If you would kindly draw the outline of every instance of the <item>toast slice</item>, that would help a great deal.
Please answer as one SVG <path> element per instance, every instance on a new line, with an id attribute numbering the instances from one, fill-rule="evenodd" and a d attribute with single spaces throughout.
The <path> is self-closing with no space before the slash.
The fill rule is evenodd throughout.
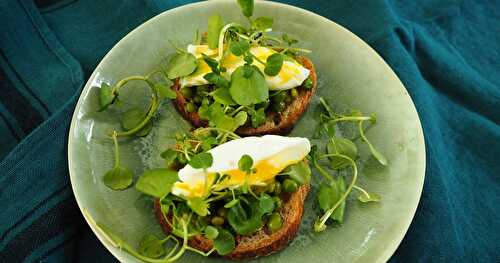
<path id="1" fill-rule="evenodd" d="M 269 134 L 288 134 L 306 110 L 317 87 L 317 75 L 313 64 L 311 60 L 303 56 L 299 56 L 295 59 L 306 68 L 310 70 L 310 78 L 313 84 L 312 88 L 308 90 L 301 88 L 298 89 L 299 93 L 297 97 L 280 113 L 272 112 L 268 112 L 266 122 L 262 125 L 256 128 L 244 126 L 240 127 L 236 130 L 236 133 L 243 136 L 255 136 Z M 181 115 L 197 128 L 200 127 L 204 127 L 208 125 L 206 121 L 201 119 L 197 112 L 187 112 L 185 108 L 187 102 L 180 91 L 180 87 L 179 80 L 176 80 L 173 87 L 174 90 L 177 94 L 177 98 L 173 101 L 174 105 Z"/>
<path id="2" fill-rule="evenodd" d="M 251 259 L 271 254 L 284 248 L 296 235 L 299 229 L 304 210 L 304 203 L 311 186 L 307 184 L 300 186 L 296 192 L 289 194 L 283 194 L 280 196 L 282 200 L 282 206 L 280 210 L 280 214 L 283 222 L 282 228 L 272 234 L 266 227 L 249 236 L 236 235 L 236 247 L 230 254 L 223 256 L 228 259 L 235 260 Z M 212 249 L 213 246 L 212 241 L 201 235 L 193 236 L 189 241 L 189 245 L 194 248 L 206 252 Z M 166 234 L 170 233 L 171 229 L 165 218 L 162 214 L 159 200 L 156 200 L 154 206 L 156 216 L 163 230 Z"/>

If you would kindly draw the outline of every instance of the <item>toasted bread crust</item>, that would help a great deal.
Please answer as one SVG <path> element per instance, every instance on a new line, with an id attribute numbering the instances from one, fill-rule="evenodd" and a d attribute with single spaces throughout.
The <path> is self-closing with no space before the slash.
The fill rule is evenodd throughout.
<path id="1" fill-rule="evenodd" d="M 236 260 L 256 258 L 261 256 L 265 256 L 283 249 L 296 235 L 299 229 L 304 209 L 304 203 L 310 189 L 310 185 L 302 185 L 297 191 L 291 194 L 282 194 L 281 196 L 283 203 L 280 212 L 283 222 L 282 228 L 274 233 L 270 233 L 266 228 L 262 229 L 250 236 L 236 236 L 236 247 L 230 254 L 223 256 L 226 258 Z M 213 246 L 212 241 L 200 235 L 191 238 L 189 241 L 190 246 L 205 252 L 211 250 Z M 169 234 L 171 229 L 161 211 L 159 199 L 154 204 L 156 216 L 164 232 Z"/>
<path id="2" fill-rule="evenodd" d="M 305 57 L 297 55 L 296 60 L 306 68 L 310 70 L 310 78 L 313 84 L 312 88 L 308 90 L 304 89 L 299 89 L 299 94 L 287 107 L 281 114 L 275 113 L 269 114 L 265 123 L 257 128 L 249 127 L 241 127 L 236 130 L 236 133 L 243 136 L 252 136 L 270 134 L 284 134 L 289 133 L 294 126 L 306 110 L 317 87 L 317 75 L 312 61 Z M 192 125 L 196 127 L 204 127 L 208 125 L 206 121 L 201 119 L 197 112 L 188 113 L 185 109 L 187 102 L 180 91 L 180 84 L 178 78 L 174 83 L 173 88 L 177 95 L 177 98 L 173 102 L 175 107 L 184 118 L 191 122 Z"/>

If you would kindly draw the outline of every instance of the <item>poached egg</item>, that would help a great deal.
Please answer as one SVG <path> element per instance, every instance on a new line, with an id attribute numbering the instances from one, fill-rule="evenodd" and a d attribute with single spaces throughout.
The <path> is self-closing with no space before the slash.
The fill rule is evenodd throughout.
<path id="1" fill-rule="evenodd" d="M 293 59 L 284 60 L 283 65 L 279 73 L 275 76 L 264 75 L 270 90 L 285 90 L 294 88 L 300 86 L 304 80 L 308 78 L 310 71 Z M 204 62 L 202 54 L 209 56 L 216 56 L 218 53 L 218 49 L 209 49 L 208 45 L 188 45 L 187 51 L 195 56 L 198 64 L 197 70 L 188 76 L 181 78 L 180 83 L 182 87 L 189 86 L 197 86 L 209 83 L 202 77 L 206 74 L 211 72 L 210 67 Z M 221 65 L 228 70 L 222 75 L 228 79 L 230 79 L 231 74 L 240 66 L 245 64 L 243 56 L 236 56 L 229 52 L 221 61 Z M 278 52 L 266 47 L 257 46 L 250 48 L 250 52 L 260 60 L 265 62 L 269 56 Z M 253 64 L 256 66 L 263 72 L 265 66 L 254 59 Z"/>
<path id="2" fill-rule="evenodd" d="M 204 197 L 210 190 L 217 173 L 221 175 L 227 174 L 226 179 L 216 185 L 218 191 L 227 188 L 236 188 L 243 185 L 245 181 L 250 185 L 264 185 L 273 181 L 275 176 L 288 166 L 302 161 L 310 151 L 311 147 L 308 139 L 299 137 L 289 137 L 273 135 L 267 135 L 260 137 L 247 137 L 233 140 L 217 146 L 208 151 L 213 156 L 213 161 L 212 166 L 206 169 L 196 169 L 189 165 L 187 165 L 178 172 L 179 181 L 175 183 L 172 188 L 172 194 L 186 198 L 195 197 Z M 238 169 L 238 161 L 245 154 L 250 156 L 253 160 L 253 166 L 256 170 L 255 173 L 248 175 Z"/>

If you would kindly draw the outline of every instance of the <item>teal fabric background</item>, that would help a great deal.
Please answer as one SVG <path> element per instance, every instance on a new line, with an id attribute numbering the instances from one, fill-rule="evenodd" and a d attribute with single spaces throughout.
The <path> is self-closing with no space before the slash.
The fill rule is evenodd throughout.
<path id="1" fill-rule="evenodd" d="M 500 262 L 500 225 L 497 214 L 500 206 L 500 0 L 423 0 L 419 1 L 363 0 L 307 1 L 289 0 L 284 2 L 313 11 L 346 27 L 371 45 L 390 65 L 404 83 L 416 105 L 423 125 L 427 150 L 427 169 L 423 195 L 413 222 L 404 240 L 392 258 L 391 262 Z M 74 105 L 85 82 L 99 61 L 119 39 L 146 20 L 162 11 L 190 2 L 178 0 L 105 0 L 101 1 L 79 0 L 0 1 L 0 202 L 3 208 L 0 212 L 0 262 L 112 262 L 116 261 L 98 241 L 84 222 L 75 202 L 69 183 L 66 152 L 67 134 Z"/>

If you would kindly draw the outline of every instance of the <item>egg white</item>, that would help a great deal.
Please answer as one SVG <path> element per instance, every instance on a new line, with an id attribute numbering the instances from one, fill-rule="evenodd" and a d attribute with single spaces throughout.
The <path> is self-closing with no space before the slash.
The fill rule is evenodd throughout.
<path id="1" fill-rule="evenodd" d="M 268 182 L 273 180 L 276 175 L 289 165 L 302 161 L 307 156 L 311 147 L 308 139 L 299 137 L 289 137 L 273 135 L 267 135 L 260 137 L 247 137 L 233 140 L 215 147 L 209 151 L 213 157 L 213 165 L 205 170 L 201 169 L 196 169 L 189 165 L 187 165 L 178 172 L 180 181 L 176 182 L 171 190 L 174 195 L 188 197 L 200 197 L 206 194 L 209 190 L 212 183 L 211 181 L 216 173 L 229 175 L 226 180 L 217 185 L 219 191 L 225 188 L 236 188 L 244 184 L 246 179 L 249 185 L 264 185 Z M 245 153 L 253 159 L 256 172 L 245 179 L 242 173 L 238 168 L 238 162 Z"/>
<path id="2" fill-rule="evenodd" d="M 268 85 L 270 90 L 285 90 L 300 86 L 304 80 L 308 78 L 310 71 L 294 60 L 285 60 L 279 73 L 275 76 L 271 76 L 265 75 L 265 79 Z M 209 49 L 207 45 L 188 45 L 187 51 L 192 54 L 197 58 L 198 67 L 195 72 L 188 76 L 181 78 L 180 82 L 181 86 L 197 86 L 209 83 L 202 77 L 206 74 L 211 72 L 211 70 L 202 58 L 202 54 L 209 56 L 214 56 L 218 54 L 218 49 Z M 244 65 L 244 61 L 242 56 L 235 56 L 229 52 L 222 60 L 222 64 L 227 70 L 223 75 L 228 79 L 230 79 L 230 75 L 240 66 Z M 251 47 L 250 52 L 260 60 L 264 62 L 266 61 L 268 57 L 277 52 L 269 48 L 257 46 L 258 47 Z M 265 66 L 254 59 L 253 65 L 258 67 L 263 71 Z"/>

